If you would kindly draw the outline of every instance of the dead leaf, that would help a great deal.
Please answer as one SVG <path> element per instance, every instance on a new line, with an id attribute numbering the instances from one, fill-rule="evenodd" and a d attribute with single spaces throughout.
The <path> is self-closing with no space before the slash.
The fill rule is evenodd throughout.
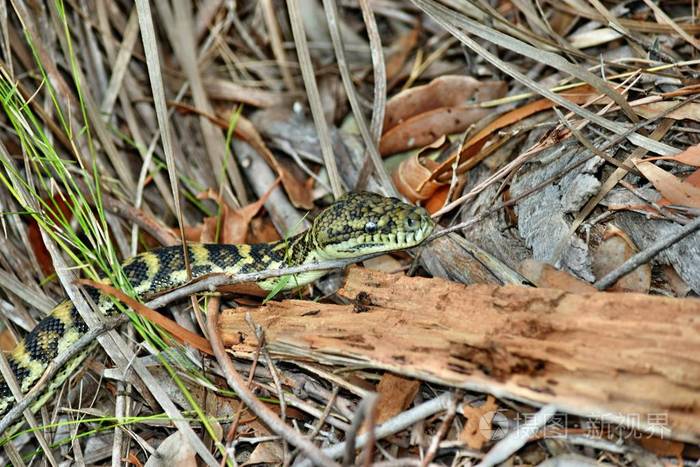
<path id="1" fill-rule="evenodd" d="M 263 217 L 256 217 L 251 220 L 250 227 L 250 232 L 248 238 L 249 241 L 253 243 L 262 243 L 279 241 L 281 238 L 279 233 L 271 222 L 269 218 Z"/>
<path id="2" fill-rule="evenodd" d="M 390 255 L 383 255 L 375 258 L 371 258 L 363 262 L 364 267 L 368 268 L 372 270 L 385 272 L 390 273 L 394 273 L 402 270 L 402 263 Z"/>
<path id="3" fill-rule="evenodd" d="M 388 372 L 384 372 L 377 387 L 378 398 L 377 403 L 376 424 L 380 424 L 406 410 L 413 401 L 417 393 L 420 386 L 420 382 L 416 380 L 398 376 Z"/>
<path id="4" fill-rule="evenodd" d="M 654 118 L 663 113 L 666 118 L 670 118 L 676 120 L 687 120 L 700 121 L 700 103 L 690 102 L 667 113 L 670 109 L 678 105 L 677 101 L 668 100 L 670 101 L 661 101 L 635 106 L 632 108 L 637 114 L 647 119 Z"/>
<path id="5" fill-rule="evenodd" d="M 672 204 L 697 208 L 700 208 L 700 189 L 688 182 L 682 181 L 672 174 L 660 168 L 649 162 L 639 160 L 634 161 L 635 165 L 639 170 L 654 186 L 661 195 Z"/>
<path id="6" fill-rule="evenodd" d="M 395 95 L 387 103 L 383 134 L 380 143 L 380 153 L 385 156 L 428 144 L 441 136 L 463 131 L 475 122 L 489 114 L 492 110 L 479 107 L 478 103 L 502 97 L 507 92 L 504 82 L 481 82 L 467 76 L 445 76 L 435 79 L 426 85 L 412 88 Z"/>
<path id="7" fill-rule="evenodd" d="M 0 351 L 4 351 L 8 352 L 15 348 L 17 342 L 14 337 L 11 331 L 7 327 L 0 332 Z"/>
<path id="8" fill-rule="evenodd" d="M 520 263 L 519 272 L 534 284 L 542 288 L 552 288 L 567 291 L 567 292 L 584 294 L 597 292 L 597 289 L 590 284 L 564 271 L 560 271 L 550 264 L 544 263 L 531 259 L 527 259 Z"/>
<path id="9" fill-rule="evenodd" d="M 273 441 L 271 442 L 259 443 L 251 454 L 249 458 L 242 466 L 257 465 L 281 465 L 283 458 L 282 446 L 280 441 Z M 272 434 L 265 425 L 255 418 L 245 422 L 245 428 L 250 432 L 249 434 L 255 437 L 266 437 Z M 279 406 L 269 405 L 268 406 L 276 412 L 274 413 L 279 413 Z"/>
<path id="10" fill-rule="evenodd" d="M 498 410 L 498 406 L 495 402 L 495 398 L 489 394 L 485 403 L 479 407 L 472 407 L 464 403 L 463 414 L 466 419 L 466 423 L 460 435 L 460 440 L 465 441 L 470 449 L 481 450 L 484 445 L 493 438 L 492 420 Z"/>
<path id="11" fill-rule="evenodd" d="M 680 153 L 674 156 L 662 156 L 643 159 L 643 161 L 648 162 L 656 160 L 666 160 L 673 161 L 687 165 L 698 167 L 700 167 L 700 144 L 689 147 Z"/>
<path id="12" fill-rule="evenodd" d="M 413 29 L 399 37 L 397 41 L 389 48 L 394 51 L 390 53 L 386 61 L 386 77 L 388 83 L 392 83 L 387 87 L 391 88 L 404 66 L 408 57 L 415 47 L 419 37 L 421 28 L 421 24 L 417 21 Z"/>
<path id="13" fill-rule="evenodd" d="M 385 133 L 393 128 L 406 119 L 413 117 L 419 114 L 444 107 L 459 107 L 473 104 L 481 86 L 486 85 L 469 76 L 453 75 L 448 75 L 434 79 L 429 83 L 421 86 L 417 86 L 398 93 L 389 99 L 387 103 L 383 129 Z M 501 88 L 505 85 L 499 81 L 496 88 Z M 497 83 L 491 82 L 491 86 Z"/>
<path id="14" fill-rule="evenodd" d="M 641 446 L 659 456 L 666 457 L 676 457 L 679 462 L 679 466 L 682 462 L 682 456 L 685 445 L 681 442 L 654 436 L 644 436 L 639 439 Z"/>
<path id="15" fill-rule="evenodd" d="M 39 225 L 33 218 L 29 217 L 28 224 L 28 240 L 41 269 L 45 276 L 51 276 L 54 272 L 53 262 L 49 253 L 44 244 Z M 46 212 L 49 218 L 54 222 L 58 222 L 58 217 L 61 216 L 67 221 L 71 220 L 73 216 L 72 211 L 65 198 L 61 193 L 57 193 L 50 200 L 46 200 L 48 204 L 52 206 L 53 210 L 47 210 Z"/>
<path id="16" fill-rule="evenodd" d="M 603 27 L 595 30 L 589 30 L 573 34 L 568 37 L 571 46 L 577 49 L 583 49 L 596 46 L 613 41 L 621 37 L 620 33 L 611 28 Z"/>
<path id="17" fill-rule="evenodd" d="M 548 99 L 540 99 L 508 112 L 498 117 L 467 140 L 463 146 L 459 155 L 460 161 L 465 161 L 474 157 L 474 161 L 469 161 L 467 166 L 460 166 L 460 172 L 468 170 L 481 160 L 475 157 L 484 146 L 490 137 L 499 130 L 514 124 L 524 119 L 542 111 L 551 109 L 556 104 Z M 597 95 L 590 86 L 585 86 L 578 89 L 566 92 L 560 95 L 570 101 L 577 104 L 584 104 Z M 443 162 L 436 170 L 432 177 L 434 179 L 443 174 L 450 172 L 455 159 L 458 155 L 454 154 Z"/>
<path id="18" fill-rule="evenodd" d="M 438 188 L 431 196 L 428 200 L 425 201 L 424 206 L 428 213 L 432 214 L 443 208 L 445 206 L 449 192 L 450 187 L 447 185 L 443 185 Z M 463 185 L 467 178 L 462 177 L 458 182 L 458 184 Z M 458 188 L 454 191 L 458 193 L 462 190 Z"/>
<path id="19" fill-rule="evenodd" d="M 168 437 L 161 443 L 153 454 L 149 458 L 143 467 L 197 467 L 196 457 L 196 453 L 187 440 L 179 430 Z"/>
<path id="20" fill-rule="evenodd" d="M 243 466 L 258 465 L 281 465 L 283 460 L 283 451 L 281 441 L 272 441 L 266 442 L 258 443 L 246 462 L 241 465 Z"/>
<path id="21" fill-rule="evenodd" d="M 209 217 L 204 219 L 198 241 L 205 243 L 210 243 L 239 244 L 246 243 L 248 232 L 251 220 L 256 216 L 274 189 L 279 184 L 279 179 L 277 179 L 264 195 L 258 200 L 239 209 L 235 209 L 229 206 L 218 193 L 211 189 L 204 193 L 198 194 L 198 199 L 210 199 L 216 201 L 221 208 L 221 217 Z"/>
<path id="22" fill-rule="evenodd" d="M 382 155 L 390 155 L 425 145 L 441 136 L 462 132 L 474 123 L 483 118 L 490 112 L 485 109 L 476 108 L 444 107 L 419 114 L 414 117 L 407 119 L 382 136 L 379 150 Z"/>
<path id="23" fill-rule="evenodd" d="M 615 269 L 639 251 L 626 233 L 610 223 L 605 232 L 604 240 L 593 253 L 593 271 L 598 279 Z M 650 264 L 644 264 L 618 280 L 607 290 L 615 292 L 631 292 L 648 293 L 651 283 L 651 268 Z"/>
<path id="24" fill-rule="evenodd" d="M 399 192 L 405 196 L 412 202 L 428 199 L 441 185 L 437 182 L 425 182 L 438 164 L 427 157 L 431 155 L 442 151 L 449 146 L 449 142 L 444 135 L 424 148 L 401 162 L 392 175 L 392 181 Z"/>

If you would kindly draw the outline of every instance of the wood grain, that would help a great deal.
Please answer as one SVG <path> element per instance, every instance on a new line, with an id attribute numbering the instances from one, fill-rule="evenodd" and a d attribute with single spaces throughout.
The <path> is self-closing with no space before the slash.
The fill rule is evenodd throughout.
<path id="1" fill-rule="evenodd" d="M 574 294 L 552 289 L 486 285 L 466 286 L 439 279 L 412 278 L 352 268 L 340 294 L 356 303 L 344 306 L 295 300 L 272 302 L 263 307 L 228 310 L 222 316 L 220 328 L 225 342 L 237 353 L 253 353 L 256 341 L 243 317 L 249 311 L 255 321 L 264 327 L 271 352 L 287 360 L 301 359 L 336 365 L 358 365 L 389 370 L 398 374 L 537 404 L 554 403 L 564 412 L 594 417 L 691 442 L 700 442 L 700 300 L 607 293 Z"/>

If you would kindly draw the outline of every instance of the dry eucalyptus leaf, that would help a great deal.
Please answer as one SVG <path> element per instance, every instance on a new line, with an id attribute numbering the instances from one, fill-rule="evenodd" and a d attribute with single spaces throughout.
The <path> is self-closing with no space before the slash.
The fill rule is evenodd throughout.
<path id="1" fill-rule="evenodd" d="M 662 101 L 654 102 L 633 107 L 633 109 L 636 113 L 645 118 L 653 118 L 668 111 L 670 109 L 677 106 L 679 102 L 670 100 L 668 101 Z M 676 120 L 687 120 L 700 121 L 700 103 L 690 102 L 665 114 L 664 117 Z"/>
<path id="2" fill-rule="evenodd" d="M 621 34 L 613 29 L 606 27 L 602 28 L 576 33 L 568 37 L 571 46 L 578 49 L 583 49 L 598 46 L 615 40 L 621 37 Z"/>
<path id="3" fill-rule="evenodd" d="M 649 162 L 635 161 L 635 165 L 640 171 L 654 186 L 664 198 L 673 204 L 697 208 L 700 208 L 700 189 L 687 182 L 682 181 L 672 174 L 660 168 Z"/>
<path id="4" fill-rule="evenodd" d="M 380 154 L 385 155 L 392 154 L 428 144 L 443 135 L 461 132 L 490 113 L 490 109 L 482 108 L 475 104 L 504 96 L 507 88 L 503 82 L 482 82 L 467 76 L 443 76 L 432 81 L 427 85 L 411 88 L 396 95 L 387 102 L 384 130 L 380 143 Z"/>
<path id="5" fill-rule="evenodd" d="M 441 184 L 435 181 L 429 180 L 433 171 L 439 164 L 424 156 L 439 152 L 449 145 L 447 139 L 444 135 L 421 150 L 413 154 L 406 159 L 402 161 L 392 174 L 392 180 L 398 191 L 412 202 L 428 199 L 439 188 Z"/>
<path id="6" fill-rule="evenodd" d="M 205 218 L 203 223 L 200 228 L 198 241 L 206 243 L 219 242 L 227 244 L 237 244 L 246 243 L 248 231 L 253 217 L 256 216 L 277 184 L 276 182 L 259 200 L 237 209 L 231 207 L 215 192 L 211 189 L 204 193 L 198 195 L 198 199 L 211 199 L 217 201 L 221 209 L 221 219 L 217 216 Z"/>
<path id="7" fill-rule="evenodd" d="M 700 167 L 700 144 L 688 147 L 680 153 L 674 156 L 666 156 L 656 157 L 644 159 L 645 162 L 650 162 L 656 160 L 668 160 L 673 161 L 687 165 L 695 166 L 696 167 Z"/>
<path id="8" fill-rule="evenodd" d="M 144 467 L 197 467 L 196 454 L 194 450 L 183 435 L 178 431 L 167 437 L 150 457 L 144 465 Z"/>
<path id="9" fill-rule="evenodd" d="M 519 272 L 534 284 L 543 288 L 552 288 L 574 293 L 594 293 L 598 290 L 588 283 L 564 271 L 559 270 L 549 264 L 537 261 L 533 259 L 527 259 L 522 262 L 519 267 Z"/>
<path id="10" fill-rule="evenodd" d="M 609 225 L 606 231 L 604 240 L 593 253 L 593 271 L 598 279 L 610 272 L 618 267 L 632 256 L 637 253 L 637 248 L 626 233 L 613 225 Z M 651 285 L 651 266 L 647 263 L 637 268 L 633 271 L 619 279 L 615 284 L 608 289 L 609 291 L 624 292 L 631 292 L 648 293 Z"/>
<path id="11" fill-rule="evenodd" d="M 258 465 L 280 465 L 283 460 L 283 451 L 281 442 L 277 441 L 272 441 L 270 442 L 265 442 L 257 444 L 257 445 L 246 462 L 241 465 L 243 466 Z"/>

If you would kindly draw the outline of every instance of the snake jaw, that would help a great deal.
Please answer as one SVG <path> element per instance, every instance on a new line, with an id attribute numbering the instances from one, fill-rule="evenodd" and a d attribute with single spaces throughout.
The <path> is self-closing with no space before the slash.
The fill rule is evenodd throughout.
<path id="1" fill-rule="evenodd" d="M 391 213 L 392 220 L 380 219 L 375 222 L 386 227 L 383 231 L 371 234 L 362 231 L 358 229 L 353 233 L 338 236 L 341 240 L 329 241 L 324 245 L 319 245 L 322 259 L 330 259 L 351 258 L 374 253 L 379 253 L 412 248 L 423 242 L 433 231 L 435 223 L 423 209 L 394 200 L 395 208 Z M 411 222 L 404 221 L 412 218 Z"/>

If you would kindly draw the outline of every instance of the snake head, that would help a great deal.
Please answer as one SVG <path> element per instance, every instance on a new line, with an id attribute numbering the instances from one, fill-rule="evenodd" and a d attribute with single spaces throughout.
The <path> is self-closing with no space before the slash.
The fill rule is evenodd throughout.
<path id="1" fill-rule="evenodd" d="M 435 225 L 433 221 L 424 209 L 404 202 L 396 198 L 391 198 L 368 192 L 347 194 L 321 212 L 314 220 L 312 229 L 313 241 L 323 259 L 351 258 L 367 254 L 410 248 L 420 244 L 432 231 Z"/>

